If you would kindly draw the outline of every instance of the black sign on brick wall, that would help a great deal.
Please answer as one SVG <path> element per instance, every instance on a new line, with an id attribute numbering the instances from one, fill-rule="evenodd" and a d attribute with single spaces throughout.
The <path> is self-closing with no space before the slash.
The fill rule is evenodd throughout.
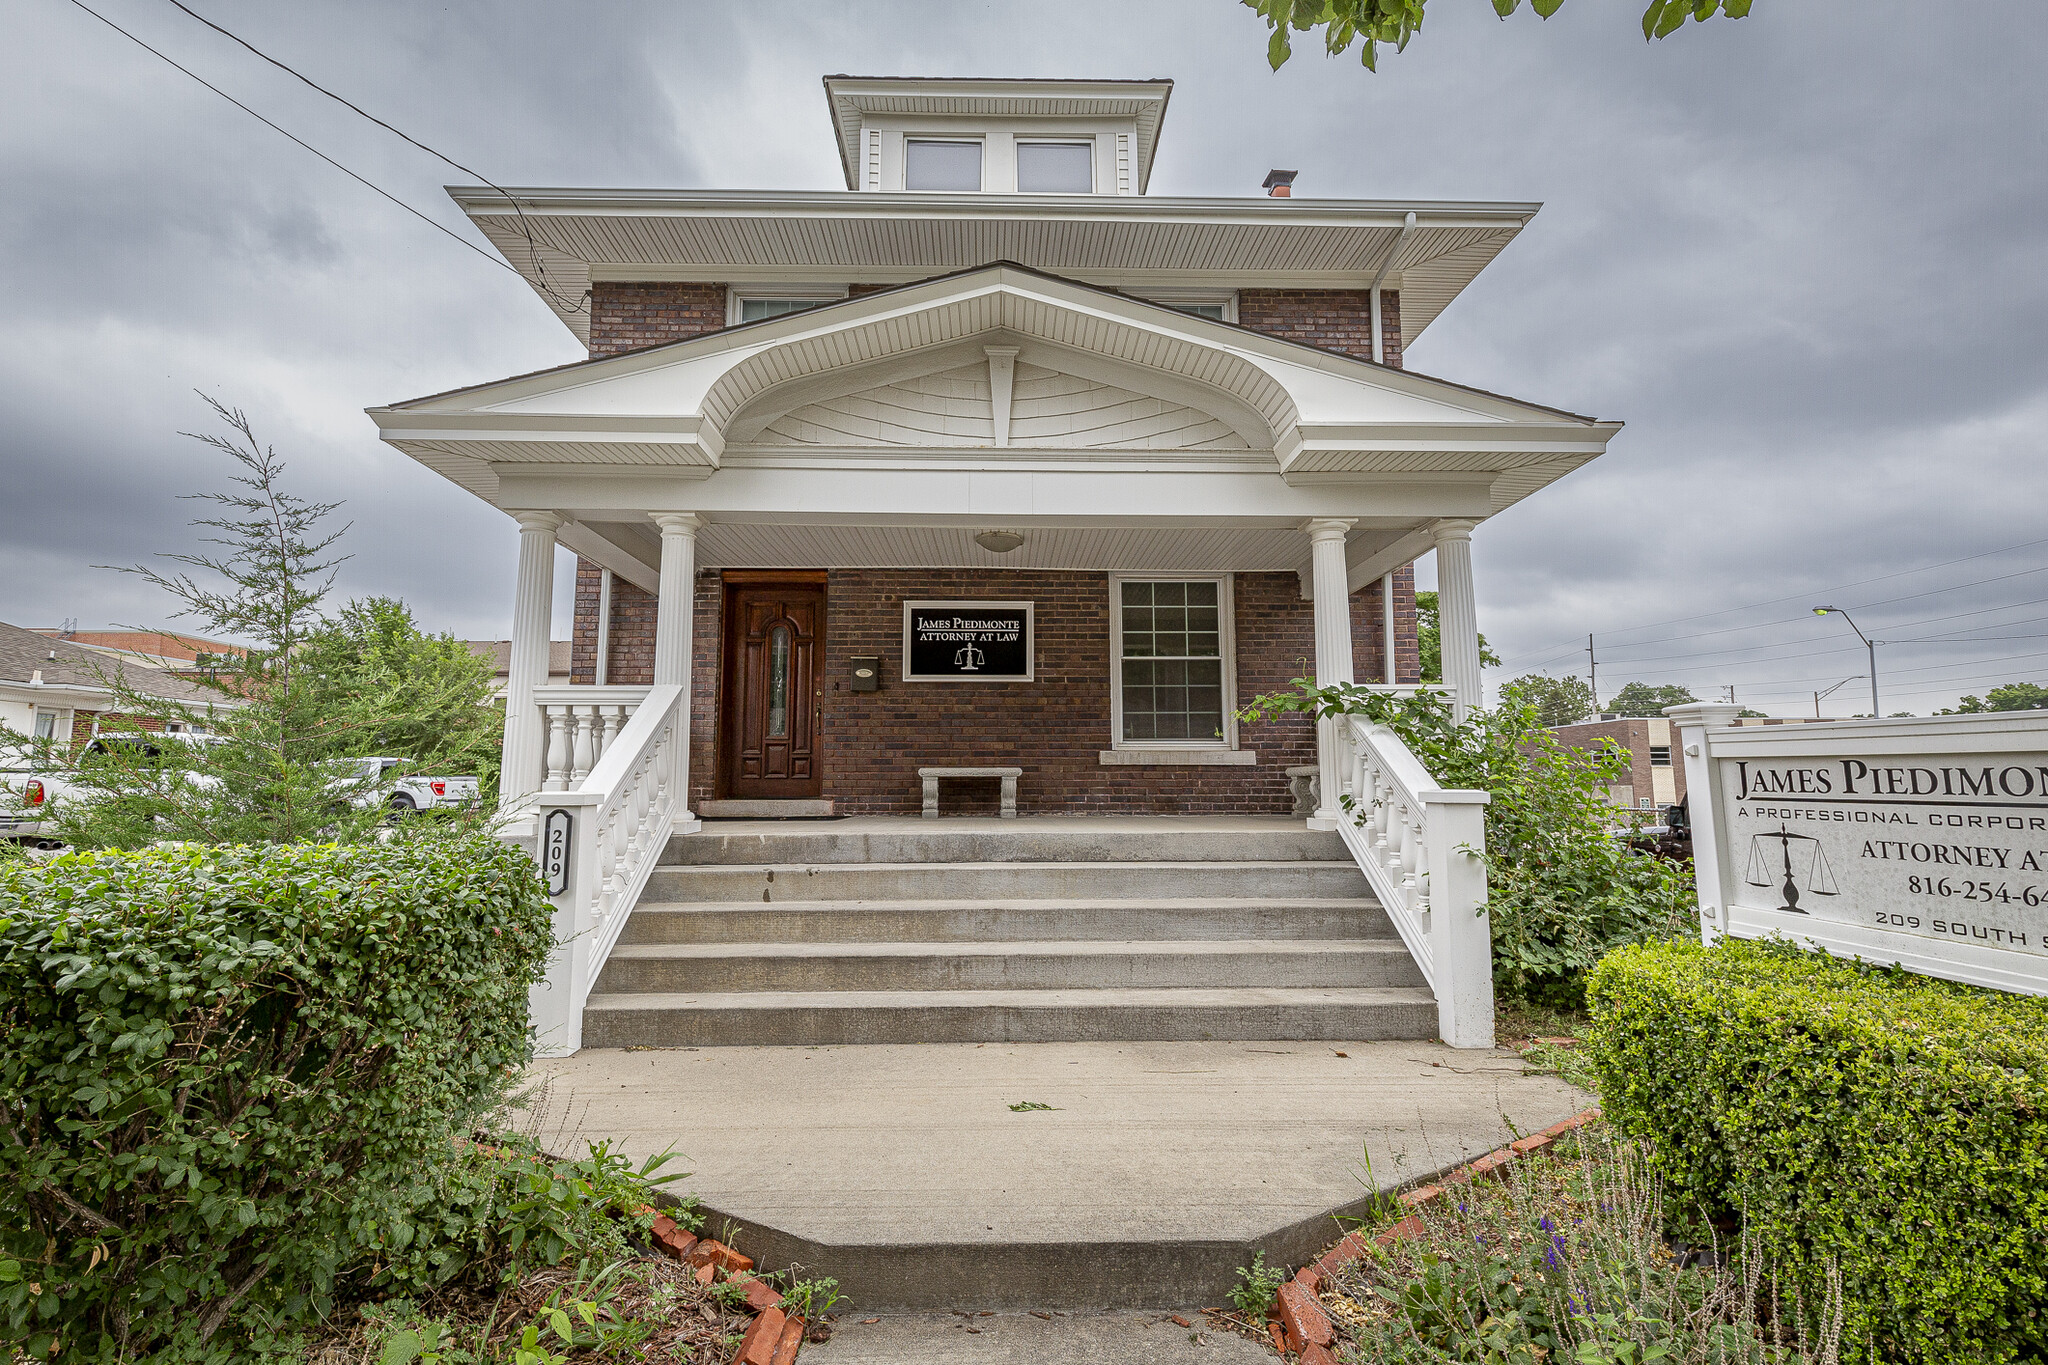
<path id="1" fill-rule="evenodd" d="M 902 676 L 905 681 L 1031 681 L 1034 677 L 1033 603 L 1029 602 L 951 601 L 906 601 L 904 605 L 904 637 Z"/>

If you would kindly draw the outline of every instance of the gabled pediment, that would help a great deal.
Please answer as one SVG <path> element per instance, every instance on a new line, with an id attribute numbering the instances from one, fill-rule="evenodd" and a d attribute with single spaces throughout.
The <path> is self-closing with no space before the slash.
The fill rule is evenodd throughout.
<path id="1" fill-rule="evenodd" d="M 973 362 L 811 401 L 768 419 L 748 443 L 755 446 L 924 447 L 1188 451 L 1244 451 L 1252 444 L 1225 419 L 1182 402 L 1019 359 L 1011 361 L 1007 398 L 1007 423 L 1000 435 L 998 418 L 1003 388 L 999 365 Z"/>
<path id="2" fill-rule="evenodd" d="M 1537 485 L 1601 453 L 1618 426 L 1325 352 L 1015 266 L 996 264 L 662 346 L 373 411 L 387 439 L 426 461 L 468 460 L 493 469 L 515 464 L 661 466 L 707 475 L 721 466 L 728 447 L 758 450 L 924 448 L 924 454 L 1014 460 L 1017 451 L 1251 452 L 1287 480 L 1355 482 L 1447 472 L 1472 477 L 1533 470 Z"/>

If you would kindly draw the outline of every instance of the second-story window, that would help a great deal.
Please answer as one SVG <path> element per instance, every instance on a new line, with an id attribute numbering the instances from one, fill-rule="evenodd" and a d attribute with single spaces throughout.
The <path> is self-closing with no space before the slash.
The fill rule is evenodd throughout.
<path id="1" fill-rule="evenodd" d="M 1094 192 L 1092 144 L 1087 142 L 1044 142 L 1018 141 L 1016 145 L 1017 188 L 1020 193 L 1085 194 Z"/>
<path id="2" fill-rule="evenodd" d="M 910 138 L 905 142 L 905 189 L 915 191 L 978 191 L 982 189 L 982 144 L 978 141 Z"/>

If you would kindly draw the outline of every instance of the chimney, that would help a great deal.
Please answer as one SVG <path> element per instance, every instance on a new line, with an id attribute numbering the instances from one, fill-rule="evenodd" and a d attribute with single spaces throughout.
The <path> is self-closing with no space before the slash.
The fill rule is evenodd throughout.
<path id="1" fill-rule="evenodd" d="M 1299 171 L 1275 169 L 1269 172 L 1262 184 L 1272 198 L 1287 198 L 1291 196 L 1291 186 Z"/>

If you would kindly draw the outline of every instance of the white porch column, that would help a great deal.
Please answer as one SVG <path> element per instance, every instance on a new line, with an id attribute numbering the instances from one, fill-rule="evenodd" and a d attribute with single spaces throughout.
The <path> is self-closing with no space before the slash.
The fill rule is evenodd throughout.
<path id="1" fill-rule="evenodd" d="M 1306 525 L 1310 536 L 1315 650 L 1315 681 L 1320 686 L 1354 681 L 1345 542 L 1353 521 L 1344 519 L 1316 519 Z M 1338 741 L 1342 719 L 1318 721 L 1318 759 L 1320 794 L 1316 814 L 1307 822 L 1311 829 L 1330 830 L 1339 828 L 1344 818 Z"/>
<path id="2" fill-rule="evenodd" d="M 513 807 L 541 788 L 546 734 L 534 692 L 548 679 L 556 534 L 563 518 L 547 511 L 527 511 L 514 514 L 521 529 L 507 685 L 505 728 L 500 781 L 502 810 Z"/>
<path id="3" fill-rule="evenodd" d="M 1450 519 L 1436 522 L 1432 528 L 1435 545 L 1439 601 L 1439 624 L 1443 681 L 1455 690 L 1455 716 L 1460 720 L 1483 704 L 1483 683 L 1478 638 L 1470 540 L 1476 520 Z"/>
<path id="4" fill-rule="evenodd" d="M 693 513 L 652 513 L 661 533 L 661 546 L 653 675 L 655 686 L 675 684 L 681 687 L 682 742 L 676 746 L 676 764 L 673 776 L 679 795 L 672 833 L 689 833 L 701 828 L 701 823 L 689 809 L 691 689 L 694 623 L 695 540 L 703 519 Z"/>

